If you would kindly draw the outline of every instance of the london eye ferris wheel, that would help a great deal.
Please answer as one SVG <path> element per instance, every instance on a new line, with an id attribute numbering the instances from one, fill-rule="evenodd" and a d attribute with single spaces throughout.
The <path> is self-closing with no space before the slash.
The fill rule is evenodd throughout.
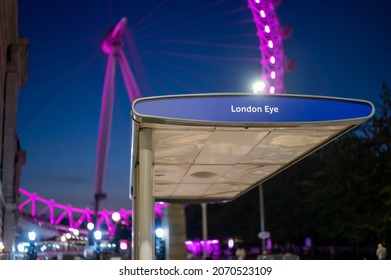
<path id="1" fill-rule="evenodd" d="M 134 75 L 128 63 L 123 50 L 123 34 L 126 28 L 126 18 L 122 18 L 116 26 L 110 32 L 102 44 L 102 50 L 108 55 L 108 59 L 102 98 L 101 111 L 99 127 L 97 153 L 95 188 L 95 212 L 99 211 L 99 201 L 107 196 L 102 192 L 106 163 L 108 154 L 114 97 L 114 88 L 115 66 L 118 61 L 122 74 L 130 103 L 141 96 L 141 94 Z M 289 33 L 289 29 L 284 29 L 280 26 L 275 7 L 279 2 L 278 0 L 248 0 L 248 6 L 251 10 L 256 27 L 259 40 L 259 48 L 261 55 L 262 72 L 260 75 L 260 80 L 254 84 L 253 89 L 254 93 L 267 93 L 272 94 L 284 92 L 284 76 L 286 65 L 283 46 L 283 40 Z"/>

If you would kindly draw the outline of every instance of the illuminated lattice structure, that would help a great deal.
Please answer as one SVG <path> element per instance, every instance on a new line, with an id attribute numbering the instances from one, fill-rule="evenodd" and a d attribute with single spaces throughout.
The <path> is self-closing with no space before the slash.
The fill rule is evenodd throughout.
<path id="1" fill-rule="evenodd" d="M 65 205 L 57 203 L 53 200 L 48 200 L 38 196 L 36 193 L 29 192 L 23 189 L 19 189 L 21 196 L 21 202 L 18 207 L 18 210 L 23 214 L 27 214 L 31 217 L 41 221 L 48 222 L 60 230 L 67 228 L 80 229 L 85 230 L 86 224 L 94 221 L 95 210 L 87 208 L 77 208 L 70 205 Z M 127 227 L 130 227 L 131 216 L 133 211 L 129 210 L 121 209 L 117 211 L 112 211 L 105 209 L 98 211 L 98 215 L 96 227 L 98 229 L 102 228 L 106 229 L 110 235 L 114 234 L 116 228 L 116 224 L 111 217 L 114 212 L 118 212 L 120 216 L 120 220 L 116 223 L 123 221 Z M 155 206 L 155 212 L 158 216 L 162 216 L 162 208 L 168 204 L 162 203 L 157 203 Z"/>
<path id="2" fill-rule="evenodd" d="M 271 94 L 284 92 L 284 82 L 285 62 L 283 46 L 283 33 L 279 23 L 275 9 L 275 4 L 278 1 L 266 0 L 248 0 L 248 3 L 253 15 L 253 19 L 256 25 L 260 44 L 261 58 L 262 69 L 261 80 L 264 84 L 260 89 L 261 92 L 271 93 Z"/>

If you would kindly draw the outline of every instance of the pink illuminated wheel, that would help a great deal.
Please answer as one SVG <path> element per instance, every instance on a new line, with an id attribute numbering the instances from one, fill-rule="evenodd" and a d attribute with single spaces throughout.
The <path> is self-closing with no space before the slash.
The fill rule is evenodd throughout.
<path id="1" fill-rule="evenodd" d="M 284 84 L 285 62 L 283 46 L 283 33 L 279 23 L 275 9 L 275 5 L 279 2 L 275 0 L 248 0 L 248 5 L 252 12 L 254 21 L 256 25 L 260 44 L 261 58 L 262 72 L 260 77 L 262 85 L 257 90 L 257 92 L 263 93 L 271 93 L 271 94 L 284 92 Z"/>
<path id="2" fill-rule="evenodd" d="M 123 37 L 126 27 L 127 22 L 126 18 L 122 18 L 107 36 L 102 45 L 102 49 L 108 56 L 102 99 L 98 138 L 95 186 L 95 200 L 94 209 L 79 209 L 71 206 L 61 205 L 21 190 L 21 193 L 29 197 L 18 207 L 21 212 L 24 206 L 31 202 L 31 213 L 32 217 L 39 216 L 39 212 L 35 207 L 37 201 L 48 207 L 43 207 L 41 211 L 43 212 L 49 209 L 50 223 L 57 224 L 61 222 L 64 217 L 69 217 L 69 226 L 78 228 L 83 220 L 95 220 L 97 226 L 104 222 L 111 231 L 108 220 L 109 215 L 112 211 L 100 210 L 100 201 L 106 196 L 103 192 L 103 184 L 109 147 L 114 98 L 114 80 L 116 63 L 118 63 L 124 79 L 129 101 L 133 101 L 141 96 L 136 80 L 126 58 L 123 48 Z M 248 5 L 253 15 L 253 19 L 256 25 L 260 45 L 262 72 L 260 77 L 264 84 L 264 88 L 263 92 L 272 93 L 280 93 L 284 92 L 284 84 L 285 62 L 283 46 L 283 41 L 284 33 L 280 25 L 276 14 L 275 7 L 277 0 L 248 0 Z M 124 217 L 132 212 L 121 212 Z M 73 212 L 79 215 L 77 218 L 72 216 Z M 54 210 L 59 211 L 58 217 L 56 216 Z"/>

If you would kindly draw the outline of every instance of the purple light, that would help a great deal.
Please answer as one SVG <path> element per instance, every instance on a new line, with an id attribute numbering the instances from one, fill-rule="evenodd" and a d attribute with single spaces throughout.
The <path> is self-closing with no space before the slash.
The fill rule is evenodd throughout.
<path id="1" fill-rule="evenodd" d="M 127 250 L 128 248 L 128 244 L 127 240 L 120 240 L 120 249 L 123 250 Z"/>
<path id="2" fill-rule="evenodd" d="M 276 78 L 276 74 L 275 71 L 272 71 L 270 75 L 271 78 L 274 79 Z"/>
<path id="3" fill-rule="evenodd" d="M 261 55 L 262 72 L 260 78 L 265 84 L 265 88 L 266 92 L 273 93 L 275 92 L 284 93 L 284 84 L 285 62 L 283 44 L 282 45 L 283 37 L 283 29 L 280 27 L 275 7 L 277 1 L 271 0 L 264 0 L 260 1 L 252 0 L 248 0 L 248 5 L 253 15 L 253 20 L 257 28 L 257 33 L 259 40 Z M 271 74 L 273 70 L 275 72 L 275 76 Z"/>
<path id="4" fill-rule="evenodd" d="M 117 51 L 118 48 L 122 47 L 122 36 L 126 28 L 127 20 L 126 18 L 122 18 L 119 22 L 114 28 L 108 35 L 101 45 L 102 51 L 106 53 L 106 54 L 110 54 Z"/>
<path id="5" fill-rule="evenodd" d="M 272 249 L 272 240 L 271 239 L 267 239 L 266 242 L 266 249 L 269 251 L 273 250 Z"/>
<path id="6" fill-rule="evenodd" d="M 220 248 L 220 244 L 219 240 L 206 240 L 206 242 L 203 240 L 188 240 L 186 241 L 185 242 L 185 246 L 187 250 L 195 255 L 202 255 L 203 253 L 204 252 L 209 255 L 215 254 L 219 254 Z"/>
<path id="7" fill-rule="evenodd" d="M 234 240 L 235 239 L 231 238 L 229 239 L 228 240 L 228 248 L 231 249 L 234 247 Z"/>
<path id="8" fill-rule="evenodd" d="M 311 246 L 312 248 L 312 241 L 310 237 L 306 237 L 308 238 L 305 238 L 305 246 L 310 248 Z"/>

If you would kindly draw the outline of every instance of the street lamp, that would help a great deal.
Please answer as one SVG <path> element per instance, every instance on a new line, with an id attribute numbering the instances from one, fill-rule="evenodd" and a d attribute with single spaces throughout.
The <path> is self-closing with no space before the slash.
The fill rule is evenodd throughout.
<path id="1" fill-rule="evenodd" d="M 87 224 L 87 228 L 89 232 L 88 233 L 88 246 L 90 246 L 94 245 L 94 238 L 93 231 L 95 227 L 94 223 L 90 222 Z"/>
<path id="2" fill-rule="evenodd" d="M 96 230 L 95 232 L 94 230 L 94 237 L 96 241 L 96 259 L 98 260 L 102 259 L 102 255 L 101 248 L 100 243 L 101 245 L 102 232 L 100 230 Z"/>
<path id="3" fill-rule="evenodd" d="M 155 230 L 155 237 L 156 235 L 155 244 L 155 251 L 156 259 L 160 260 L 164 260 L 165 258 L 165 236 L 166 234 L 165 229 L 164 229 L 161 227 L 157 227 Z"/>
<path id="4" fill-rule="evenodd" d="M 117 212 L 113 212 L 112 216 L 112 220 L 116 223 L 121 219 L 121 215 Z"/>
<path id="5" fill-rule="evenodd" d="M 94 228 L 95 227 L 93 223 L 91 222 L 90 221 L 87 225 L 87 229 L 90 231 L 92 231 Z"/>
<path id="6" fill-rule="evenodd" d="M 32 231 L 28 232 L 28 238 L 30 242 L 29 248 L 27 254 L 29 260 L 36 260 L 37 258 L 37 252 L 35 243 L 36 237 L 36 232 Z"/>
<path id="7" fill-rule="evenodd" d="M 165 232 L 163 228 L 158 228 L 155 230 L 155 234 L 157 238 L 163 238 L 165 234 Z"/>
<path id="8" fill-rule="evenodd" d="M 96 230 L 94 233 L 94 236 L 95 240 L 100 241 L 102 237 L 102 232 L 100 230 Z"/>
<path id="9" fill-rule="evenodd" d="M 36 232 L 32 231 L 28 232 L 28 238 L 30 242 L 34 242 L 36 239 Z"/>

